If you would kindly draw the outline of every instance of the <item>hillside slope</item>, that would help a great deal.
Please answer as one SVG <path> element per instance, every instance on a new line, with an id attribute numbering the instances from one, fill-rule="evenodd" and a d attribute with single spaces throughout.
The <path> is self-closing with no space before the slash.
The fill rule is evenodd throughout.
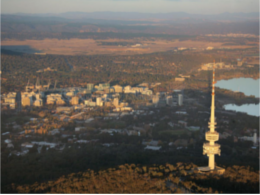
<path id="1" fill-rule="evenodd" d="M 133 164 L 129 165 L 127 164 L 105 170 L 101 170 L 97 172 L 90 170 L 86 172 L 73 173 L 66 176 L 61 177 L 55 181 L 50 181 L 43 183 L 35 183 L 32 185 L 22 185 L 18 186 L 14 184 L 3 192 L 22 193 L 103 193 L 259 193 L 259 173 L 249 168 L 251 167 L 237 166 L 227 167 L 226 172 L 222 175 L 218 175 L 214 173 L 210 174 L 200 174 L 196 172 L 189 171 L 197 166 L 191 163 L 177 163 L 176 165 L 166 164 L 167 165 L 140 166 Z"/>

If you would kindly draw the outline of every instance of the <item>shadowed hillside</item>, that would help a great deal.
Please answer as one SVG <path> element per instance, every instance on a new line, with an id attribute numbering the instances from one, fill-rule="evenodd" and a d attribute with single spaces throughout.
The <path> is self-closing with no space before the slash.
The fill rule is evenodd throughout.
<path id="1" fill-rule="evenodd" d="M 18 186 L 13 184 L 11 188 L 3 192 L 22 193 L 104 193 L 259 193 L 258 183 L 259 185 L 259 176 L 257 172 L 251 171 L 250 167 L 236 166 L 228 167 L 223 175 L 219 175 L 215 173 L 200 174 L 196 171 L 190 171 L 193 169 L 197 167 L 197 166 L 191 163 L 178 163 L 175 165 L 168 164 L 164 165 L 140 166 L 133 164 L 129 165 L 127 164 L 118 166 L 118 167 L 96 172 L 89 170 L 86 172 L 73 173 L 66 176 L 63 176 L 56 180 L 43 183 L 35 183 L 32 185 L 22 185 Z"/>

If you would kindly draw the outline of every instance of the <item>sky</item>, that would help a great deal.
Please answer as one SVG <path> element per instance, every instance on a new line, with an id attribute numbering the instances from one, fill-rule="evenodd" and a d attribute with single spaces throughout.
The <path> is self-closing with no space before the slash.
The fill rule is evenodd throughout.
<path id="1" fill-rule="evenodd" d="M 195 14 L 217 14 L 225 12 L 231 12 L 229 13 L 240 12 L 259 12 L 259 0 L 1 0 L 1 13 L 5 14 L 24 13 L 53 13 L 76 12 L 94 12 L 101 11 L 124 12 L 158 13 L 179 12 L 183 12 Z"/>

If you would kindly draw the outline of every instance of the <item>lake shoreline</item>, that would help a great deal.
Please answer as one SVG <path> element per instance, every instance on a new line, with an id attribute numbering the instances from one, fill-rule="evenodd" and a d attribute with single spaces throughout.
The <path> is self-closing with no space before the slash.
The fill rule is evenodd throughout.
<path id="1" fill-rule="evenodd" d="M 220 106 L 226 110 L 232 110 L 238 112 L 242 112 L 252 116 L 259 116 L 259 104 L 260 100 L 259 95 L 259 79 L 255 79 L 242 77 L 243 78 L 233 78 L 225 80 L 225 79 L 222 80 L 217 82 L 216 87 L 216 96 L 220 96 L 217 98 L 217 102 Z M 238 87 L 241 92 L 236 91 L 237 87 Z"/>
<path id="2" fill-rule="evenodd" d="M 259 103 L 257 104 L 244 104 L 240 106 L 239 106 L 235 104 L 228 104 L 224 105 L 224 109 L 228 111 L 234 111 L 246 114 L 252 116 L 259 117 Z M 252 109 L 252 108 L 254 106 L 258 109 Z"/>
<path id="3" fill-rule="evenodd" d="M 245 78 L 245 79 L 250 78 L 254 80 L 256 80 L 260 79 L 260 75 L 256 76 L 255 75 L 253 76 L 239 76 L 235 77 L 237 76 L 233 77 L 235 76 L 229 77 L 225 77 L 224 75 L 224 78 L 216 78 L 216 82 L 223 80 L 227 81 L 228 80 L 234 79 Z"/>

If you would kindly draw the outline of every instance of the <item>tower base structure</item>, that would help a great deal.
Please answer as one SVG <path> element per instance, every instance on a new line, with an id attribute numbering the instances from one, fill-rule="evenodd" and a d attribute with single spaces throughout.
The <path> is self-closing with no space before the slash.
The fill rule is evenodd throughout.
<path id="1" fill-rule="evenodd" d="M 226 169 L 217 166 L 213 169 L 209 169 L 211 168 L 207 166 L 205 167 L 198 167 L 197 169 L 199 173 L 203 173 L 216 172 L 216 173 L 221 175 L 224 174 L 225 170 Z"/>

